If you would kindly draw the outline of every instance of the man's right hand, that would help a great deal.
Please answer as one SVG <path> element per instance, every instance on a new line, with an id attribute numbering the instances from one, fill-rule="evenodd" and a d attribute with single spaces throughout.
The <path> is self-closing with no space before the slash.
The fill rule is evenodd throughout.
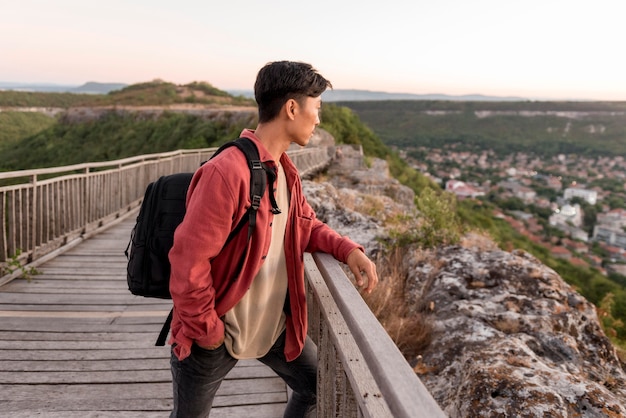
<path id="1" fill-rule="evenodd" d="M 202 345 L 196 342 L 196 343 L 199 347 L 204 349 L 207 350 L 214 350 L 220 347 L 224 342 L 224 337 L 222 337 L 220 341 L 214 345 L 208 346 Z"/>

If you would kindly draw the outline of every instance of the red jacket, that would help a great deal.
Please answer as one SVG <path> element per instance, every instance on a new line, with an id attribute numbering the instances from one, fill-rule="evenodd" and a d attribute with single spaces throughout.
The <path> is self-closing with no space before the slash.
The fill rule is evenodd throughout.
<path id="1" fill-rule="evenodd" d="M 176 345 L 173 352 L 182 360 L 189 355 L 192 342 L 208 346 L 217 344 L 224 335 L 224 324 L 220 318 L 242 298 L 259 270 L 269 248 L 273 215 L 267 191 L 262 199 L 257 215 L 256 229 L 251 239 L 249 251 L 240 274 L 235 278 L 237 264 L 247 244 L 247 226 L 222 249 L 227 238 L 249 206 L 250 173 L 244 154 L 232 146 L 202 166 L 194 175 L 187 196 L 187 213 L 174 234 L 174 244 L 169 254 L 171 266 L 170 290 L 174 305 L 171 343 Z M 344 263 L 351 251 L 361 246 L 340 235 L 318 219 L 303 194 L 301 182 L 296 168 L 287 155 L 283 154 L 280 161 L 285 171 L 290 195 L 289 217 L 285 234 L 285 253 L 287 264 L 290 311 L 287 315 L 285 355 L 289 362 L 300 355 L 307 332 L 307 312 L 305 291 L 303 253 L 320 251 L 331 254 Z M 244 130 L 242 135 L 253 140 L 259 149 L 260 159 L 270 165 L 274 165 L 271 156 L 251 130 Z"/>

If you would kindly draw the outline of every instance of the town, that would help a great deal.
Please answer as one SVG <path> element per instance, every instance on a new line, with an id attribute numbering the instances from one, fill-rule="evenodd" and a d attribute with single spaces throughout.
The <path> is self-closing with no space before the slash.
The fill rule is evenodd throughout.
<path id="1" fill-rule="evenodd" d="M 548 248 L 553 257 L 566 259 L 572 264 L 594 268 L 606 275 L 610 273 L 626 276 L 626 161 L 623 156 L 607 157 L 591 157 L 563 154 L 548 158 L 543 158 L 527 153 L 517 153 L 501 156 L 492 151 L 484 150 L 477 153 L 452 149 L 419 148 L 400 152 L 412 166 L 438 183 L 447 191 L 453 193 L 460 199 L 472 198 L 487 199 L 501 209 L 493 214 L 507 221 L 512 227 L 532 241 Z"/>

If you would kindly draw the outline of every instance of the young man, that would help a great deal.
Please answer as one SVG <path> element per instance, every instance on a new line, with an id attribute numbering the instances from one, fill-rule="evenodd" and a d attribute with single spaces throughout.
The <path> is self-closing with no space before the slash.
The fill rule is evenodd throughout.
<path id="1" fill-rule="evenodd" d="M 316 348 L 307 336 L 307 312 L 305 296 L 303 253 L 320 251 L 332 254 L 337 259 L 348 264 L 358 285 L 371 293 L 378 281 L 375 265 L 365 255 L 362 247 L 337 233 L 318 219 L 304 197 L 298 172 L 285 152 L 292 142 L 305 147 L 320 121 L 321 94 L 332 84 L 307 63 L 281 61 L 267 64 L 259 71 L 255 85 L 255 96 L 258 106 L 259 121 L 256 130 L 244 130 L 242 135 L 256 143 L 262 161 L 277 173 L 277 180 L 264 195 L 257 214 L 256 226 L 248 248 L 247 227 L 224 247 L 228 236 L 249 207 L 250 172 L 244 154 L 232 146 L 202 166 L 195 174 L 188 192 L 186 216 L 177 229 L 169 256 L 172 268 L 170 286 L 174 307 L 172 326 L 172 368 L 174 399 L 173 417 L 205 417 L 209 415 L 214 396 L 223 379 L 239 359 L 255 358 L 272 368 L 294 390 L 285 412 L 285 417 L 301 417 L 316 404 Z M 280 213 L 273 212 L 268 193 L 274 193 Z M 238 262 L 245 251 L 249 251 L 240 269 Z"/>

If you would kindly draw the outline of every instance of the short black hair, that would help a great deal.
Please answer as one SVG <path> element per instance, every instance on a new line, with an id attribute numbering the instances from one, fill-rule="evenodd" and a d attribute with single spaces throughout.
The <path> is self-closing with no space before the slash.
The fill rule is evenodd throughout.
<path id="1" fill-rule="evenodd" d="M 300 100 L 305 97 L 318 97 L 328 88 L 332 88 L 332 84 L 315 70 L 310 64 L 290 61 L 277 61 L 266 64 L 258 73 L 254 87 L 255 97 L 258 106 L 259 122 L 269 122 L 275 118 L 286 101 L 290 99 Z"/>

